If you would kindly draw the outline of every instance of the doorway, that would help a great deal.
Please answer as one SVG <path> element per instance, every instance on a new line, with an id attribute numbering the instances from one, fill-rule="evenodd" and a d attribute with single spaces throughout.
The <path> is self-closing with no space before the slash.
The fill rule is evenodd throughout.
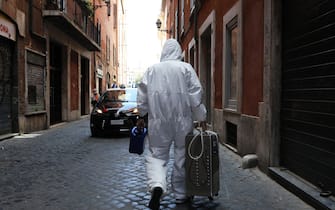
<path id="1" fill-rule="evenodd" d="M 11 41 L 9 41 L 5 39 L 0 37 L 0 134 L 11 133 L 12 131 L 12 117 L 11 104 L 12 96 L 11 98 L 12 84 L 12 80 L 11 75 L 13 63 L 12 59 L 13 51 L 13 47 Z"/>
<path id="2" fill-rule="evenodd" d="M 89 102 L 89 61 L 87 58 L 83 57 L 81 57 L 81 115 L 85 115 L 88 114 L 89 110 L 88 106 Z"/>
<path id="3" fill-rule="evenodd" d="M 211 44 L 212 40 L 211 33 L 211 25 L 206 28 L 206 30 L 201 34 L 200 41 L 200 81 L 204 90 L 203 101 L 205 106 L 207 110 L 207 122 L 211 123 L 212 117 L 212 113 L 211 106 L 212 108 L 211 95 L 211 64 L 212 53 Z"/>
<path id="4" fill-rule="evenodd" d="M 50 73 L 49 77 L 50 83 L 50 123 L 51 125 L 62 122 L 62 92 L 61 90 L 62 84 L 61 80 L 62 76 L 62 64 L 63 66 L 62 59 L 63 55 L 62 54 L 62 46 L 58 44 L 51 42 L 50 45 Z"/>
<path id="5" fill-rule="evenodd" d="M 311 1 L 307 1 L 302 4 L 300 0 L 283 1 L 283 41 L 282 76 L 281 121 L 281 165 L 319 187 L 325 191 L 335 192 L 335 134 L 334 129 L 335 123 L 335 111 L 334 107 L 335 101 L 335 75 L 334 71 L 335 65 L 335 1 L 325 1 L 319 0 Z"/>

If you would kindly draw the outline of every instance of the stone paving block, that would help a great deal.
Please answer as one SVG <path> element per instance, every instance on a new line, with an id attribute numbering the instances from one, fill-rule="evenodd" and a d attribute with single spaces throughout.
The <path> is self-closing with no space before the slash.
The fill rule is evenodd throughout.
<path id="1" fill-rule="evenodd" d="M 151 195 L 147 191 L 144 155 L 128 154 L 128 136 L 117 136 L 102 138 L 91 138 L 89 128 L 89 120 L 85 118 L 78 121 L 63 124 L 48 130 L 37 132 L 32 135 L 23 135 L 19 137 L 0 141 L 0 170 L 0 210 L 61 210 L 65 209 L 78 210 L 115 210 L 119 209 L 126 210 L 146 210 Z M 254 209 L 260 210 L 277 209 L 312 209 L 312 208 L 274 182 L 267 176 L 259 171 L 257 167 L 241 169 L 241 157 L 221 145 L 219 150 L 220 156 L 220 194 L 211 201 L 206 197 L 195 197 L 193 203 L 186 205 L 175 205 L 172 193 L 168 192 L 167 196 L 163 197 L 161 210 L 180 210 L 197 209 L 227 210 Z M 173 156 L 172 151 L 168 174 L 170 178 Z M 170 179 L 167 186 L 171 189 Z"/>

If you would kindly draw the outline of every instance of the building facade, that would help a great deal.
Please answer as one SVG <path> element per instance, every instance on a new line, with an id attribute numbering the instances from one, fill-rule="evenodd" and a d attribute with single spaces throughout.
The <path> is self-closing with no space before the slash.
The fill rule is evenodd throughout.
<path id="1" fill-rule="evenodd" d="M 93 75 L 92 86 L 97 89 L 100 93 L 109 88 L 113 87 L 113 84 L 117 85 L 119 80 L 118 75 L 119 60 L 118 51 L 119 44 L 118 43 L 118 10 L 119 0 L 96 0 L 93 1 L 95 6 L 94 11 L 94 18 L 101 33 L 100 41 L 101 51 L 96 51 L 94 54 L 94 58 L 95 70 Z"/>
<path id="2" fill-rule="evenodd" d="M 161 32 L 178 40 L 181 44 L 184 54 L 184 60 L 192 64 L 197 72 L 204 89 L 203 99 L 208 111 L 207 121 L 210 127 L 219 133 L 221 142 L 242 156 L 249 154 L 257 154 L 259 166 L 264 172 L 277 175 L 282 168 L 315 186 L 315 190 L 335 192 L 335 111 L 333 107 L 335 102 L 334 39 L 335 1 L 313 0 L 305 2 L 297 0 L 266 1 L 262 0 L 163 0 L 161 17 L 166 25 L 166 30 Z"/>
<path id="3" fill-rule="evenodd" d="M 101 83 L 110 84 L 109 78 L 117 77 L 117 61 L 108 67 L 108 54 L 114 50 L 105 43 L 112 43 L 117 47 L 117 27 L 106 30 L 101 28 L 109 24 L 108 11 L 113 17 L 113 11 L 106 9 L 118 3 L 113 1 L 61 0 L 45 0 L 41 1 L 33 0 L 15 0 L 11 1 L 0 1 L 0 73 L 0 108 L 1 112 L 0 123 L 0 134 L 25 133 L 49 128 L 50 126 L 61 122 L 79 119 L 83 115 L 90 114 L 90 95 L 93 88 L 101 86 L 100 92 L 109 85 L 100 85 L 97 80 L 98 74 L 102 74 L 103 79 Z M 107 17 L 101 22 L 103 16 Z"/>
<path id="4" fill-rule="evenodd" d="M 125 3 L 126 5 L 126 0 L 120 0 L 118 8 L 118 42 L 119 46 L 118 48 L 119 62 L 118 81 L 120 85 L 128 83 L 127 82 L 127 77 L 125 74 L 127 68 L 127 41 L 126 37 L 127 31 L 126 14 Z"/>

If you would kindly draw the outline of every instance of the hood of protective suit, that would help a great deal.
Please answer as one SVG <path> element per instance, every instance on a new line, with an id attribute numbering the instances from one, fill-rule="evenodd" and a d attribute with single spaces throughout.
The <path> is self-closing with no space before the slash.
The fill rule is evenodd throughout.
<path id="1" fill-rule="evenodd" d="M 182 60 L 182 52 L 181 47 L 178 42 L 174 39 L 168 39 L 165 43 L 162 50 L 160 61 L 173 60 Z"/>

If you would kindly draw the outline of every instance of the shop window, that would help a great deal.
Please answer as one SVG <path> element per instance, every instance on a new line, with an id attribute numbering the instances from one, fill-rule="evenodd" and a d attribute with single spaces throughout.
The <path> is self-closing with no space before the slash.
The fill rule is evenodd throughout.
<path id="1" fill-rule="evenodd" d="M 27 107 L 26 111 L 29 113 L 32 112 L 45 111 L 45 56 L 37 53 L 33 52 L 27 50 L 27 73 L 26 77 L 27 83 L 27 99 L 26 97 L 27 104 L 26 108 Z"/>

